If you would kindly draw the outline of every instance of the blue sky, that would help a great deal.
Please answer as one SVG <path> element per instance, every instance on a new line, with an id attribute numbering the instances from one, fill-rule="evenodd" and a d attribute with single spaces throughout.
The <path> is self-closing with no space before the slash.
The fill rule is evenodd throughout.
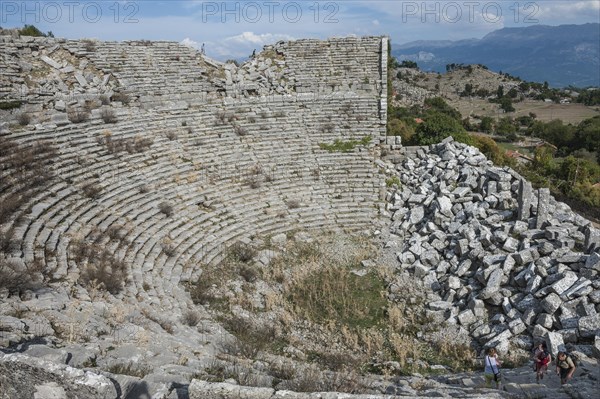
<path id="1" fill-rule="evenodd" d="M 399 44 L 417 40 L 427 40 L 480 38 L 492 31 L 505 27 L 525 27 L 534 24 L 554 25 L 596 22 L 600 21 L 600 0 L 474 1 L 470 0 L 448 1 L 405 1 L 401 0 L 369 1 L 340 0 L 336 1 L 202 1 L 196 0 L 176 1 L 154 0 L 123 1 L 58 0 L 24 1 L 0 0 L 0 27 L 13 27 L 32 23 L 44 31 L 52 31 L 57 37 L 76 38 L 95 38 L 103 40 L 132 40 L 139 39 L 179 41 L 198 47 L 204 43 L 207 55 L 220 59 L 248 57 L 254 49 L 261 50 L 263 45 L 282 40 L 311 37 L 318 38 L 354 35 L 389 35 L 394 43 Z"/>

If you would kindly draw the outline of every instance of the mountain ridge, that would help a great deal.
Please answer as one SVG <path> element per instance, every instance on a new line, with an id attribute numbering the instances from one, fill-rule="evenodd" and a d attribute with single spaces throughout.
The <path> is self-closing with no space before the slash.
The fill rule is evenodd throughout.
<path id="1" fill-rule="evenodd" d="M 496 30 L 479 39 L 416 41 L 392 46 L 392 55 L 399 59 L 416 61 L 423 70 L 443 72 L 447 63 L 483 64 L 496 71 L 503 71 L 530 81 L 547 82 L 554 87 L 576 86 L 580 87 L 593 86 L 600 86 L 600 41 L 596 38 L 600 37 L 600 23 L 588 23 L 580 25 L 561 25 L 557 26 L 537 25 L 523 28 L 513 27 Z"/>

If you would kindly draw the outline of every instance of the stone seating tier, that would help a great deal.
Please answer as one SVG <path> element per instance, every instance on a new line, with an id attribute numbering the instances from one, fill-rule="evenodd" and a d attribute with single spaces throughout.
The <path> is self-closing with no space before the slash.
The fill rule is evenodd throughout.
<path id="1" fill-rule="evenodd" d="M 173 299 L 184 294 L 178 284 L 199 278 L 203 264 L 219 262 L 233 243 L 255 236 L 266 236 L 297 230 L 369 230 L 378 214 L 379 188 L 383 183 L 367 147 L 360 146 L 351 153 L 327 152 L 319 144 L 372 136 L 375 144 L 386 127 L 380 111 L 386 81 L 382 77 L 382 38 L 287 42 L 269 47 L 254 60 L 238 68 L 231 65 L 224 68 L 191 49 L 168 42 L 86 42 L 55 39 L 0 39 L 8 50 L 0 59 L 0 65 L 10 72 L 0 77 L 4 89 L 0 94 L 14 97 L 26 74 L 15 60 L 26 61 L 70 85 L 53 97 L 27 92 L 25 109 L 31 109 L 35 125 L 10 130 L 9 137 L 24 146 L 39 142 L 55 146 L 59 152 L 52 165 L 54 177 L 43 190 L 27 200 L 3 228 L 22 244 L 13 255 L 44 261 L 55 279 L 77 279 L 80 273 L 69 246 L 76 239 L 91 241 L 100 234 L 99 243 L 127 263 L 128 283 L 120 297 L 130 300 L 152 300 L 168 310 L 188 306 Z M 63 96 L 76 93 L 77 103 L 66 102 L 68 107 L 81 106 L 83 95 L 93 98 L 123 90 L 131 96 L 131 104 L 112 103 L 91 111 L 87 122 L 54 124 L 55 116 L 65 112 L 55 108 Z M 39 59 L 43 56 L 72 66 L 90 81 L 85 83 Z M 136 151 L 110 151 L 106 138 L 115 142 L 151 140 Z M 118 121 L 105 125 L 100 115 L 101 109 L 112 109 Z M 82 187 L 93 182 L 100 190 L 95 198 L 87 198 Z M 114 227 L 122 228 L 122 239 L 110 239 L 105 232 Z M 173 205 L 173 214 L 167 217 L 158 207 L 163 201 Z M 167 239 L 174 253 L 169 257 L 162 247 Z M 18 188 L 12 186 L 0 194 L 2 198 Z M 255 95 L 247 89 L 253 84 L 261 94 Z M 280 79 L 266 78 L 276 73 L 282 74 Z M 320 91 L 334 83 L 333 89 Z"/>

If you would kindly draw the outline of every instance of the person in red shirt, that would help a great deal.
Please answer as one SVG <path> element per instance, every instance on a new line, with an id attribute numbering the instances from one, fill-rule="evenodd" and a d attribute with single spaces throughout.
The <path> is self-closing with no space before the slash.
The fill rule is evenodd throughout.
<path id="1" fill-rule="evenodd" d="M 546 372 L 547 372 L 548 366 L 551 362 L 551 354 L 548 352 L 547 347 L 545 342 L 540 342 L 534 352 L 534 367 L 536 374 L 536 382 L 539 383 L 541 379 L 543 379 Z"/>

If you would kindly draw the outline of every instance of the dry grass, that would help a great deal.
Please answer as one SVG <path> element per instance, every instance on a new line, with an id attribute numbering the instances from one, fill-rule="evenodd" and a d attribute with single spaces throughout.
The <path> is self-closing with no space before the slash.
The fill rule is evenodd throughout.
<path id="1" fill-rule="evenodd" d="M 428 373 L 427 363 L 443 364 L 457 370 L 467 368 L 472 354 L 467 341 L 461 341 L 447 331 L 435 335 L 440 326 L 433 325 L 426 315 L 423 304 L 425 290 L 419 282 L 407 275 L 397 275 L 394 269 L 383 267 L 365 269 L 360 266 L 360 261 L 373 258 L 374 249 L 360 239 L 342 235 L 324 235 L 310 242 L 297 241 L 289 237 L 285 249 L 271 261 L 268 267 L 257 267 L 242 245 L 233 247 L 220 265 L 204 267 L 200 280 L 191 290 L 195 301 L 206 304 L 237 339 L 226 343 L 221 349 L 227 353 L 253 359 L 264 357 L 266 353 L 282 354 L 289 345 L 302 352 L 314 366 L 311 378 L 306 378 L 296 369 L 270 367 L 277 389 L 288 389 L 312 391 L 324 389 L 348 392 L 361 392 L 365 390 L 352 375 L 367 370 L 384 374 L 408 374 L 414 372 Z M 258 240 L 266 246 L 252 250 L 268 248 L 269 240 Z M 395 286 L 402 287 L 392 295 L 389 287 Z M 250 317 L 239 317 L 240 309 Z M 391 362 L 397 366 L 390 368 L 386 365 Z M 257 303 L 257 298 L 262 298 L 262 304 Z"/>
<path id="2" fill-rule="evenodd" d="M 244 357 L 248 359 L 255 359 L 259 353 L 267 348 L 275 339 L 277 335 L 275 330 L 272 326 L 252 323 L 250 320 L 243 318 L 234 316 L 230 316 L 224 320 L 223 324 L 228 331 L 237 338 L 232 341 L 223 341 L 222 346 L 223 352 L 232 355 L 236 355 Z"/>
<path id="3" fill-rule="evenodd" d="M 324 264 L 291 281 L 287 287 L 285 292 L 287 299 L 293 306 L 293 312 L 297 315 L 319 323 L 326 323 L 333 321 L 359 328 L 366 328 L 378 325 L 384 321 L 384 314 L 387 303 L 385 296 L 385 281 L 375 273 L 369 273 L 362 277 L 356 276 L 346 265 Z"/>
<path id="4" fill-rule="evenodd" d="M 196 311 L 192 310 L 187 310 L 182 316 L 182 323 L 191 327 L 195 327 L 196 326 L 200 323 L 201 319 L 201 318 L 200 314 Z"/>
<path id="5" fill-rule="evenodd" d="M 127 280 L 126 264 L 122 261 L 116 258 L 113 253 L 104 249 L 100 244 L 77 240 L 71 243 L 69 247 L 69 257 L 73 259 L 77 264 L 81 272 L 79 278 L 80 283 L 90 288 L 105 290 L 114 295 L 119 293 L 122 289 Z"/>
<path id="6" fill-rule="evenodd" d="M 30 124 L 32 119 L 30 115 L 26 113 L 20 113 L 17 117 L 17 121 L 21 126 L 25 126 Z"/>
<path id="7" fill-rule="evenodd" d="M 106 108 L 101 111 L 101 117 L 105 124 L 113 124 L 118 122 L 118 118 L 113 110 L 109 108 Z"/>
<path id="8" fill-rule="evenodd" d="M 20 144 L 5 136 L 0 136 L 0 163 L 2 167 L 0 171 L 0 204 L 0 224 L 13 218 L 26 203 L 26 199 L 34 196 L 52 183 L 55 177 L 52 167 L 58 155 L 58 151 L 55 146 L 50 143 L 40 141 L 27 145 Z"/>
<path id="9" fill-rule="evenodd" d="M 4 288 L 8 289 L 9 293 L 16 293 L 25 290 L 38 288 L 42 285 L 43 279 L 43 272 L 44 268 L 42 263 L 38 262 L 33 262 L 26 264 L 19 261 L 2 259 L 0 257 L 0 288 Z"/>
<path id="10" fill-rule="evenodd" d="M 98 143 L 106 146 L 109 152 L 113 154 L 125 151 L 131 154 L 142 153 L 148 149 L 153 143 L 153 139 L 149 137 L 142 137 L 138 135 L 131 138 L 113 138 L 111 133 L 107 131 L 103 136 L 97 139 Z"/>
<path id="11" fill-rule="evenodd" d="M 543 122 L 548 122 L 556 119 L 560 119 L 567 123 L 577 124 L 583 120 L 599 115 L 600 113 L 595 107 L 589 107 L 579 103 L 565 104 L 546 103 L 542 101 L 529 100 L 513 104 L 516 110 L 508 115 L 514 118 L 521 116 L 527 116 L 531 112 L 536 114 L 536 119 Z M 459 98 L 448 101 L 450 105 L 458 109 L 464 117 L 474 114 L 482 116 L 488 116 L 498 119 L 507 116 L 506 114 L 499 112 L 497 104 L 491 103 L 484 99 L 473 99 Z"/>
<path id="12" fill-rule="evenodd" d="M 84 110 L 78 110 L 72 109 L 68 111 L 68 117 L 69 121 L 76 124 L 85 122 L 89 119 L 89 115 L 90 116 L 88 112 Z"/>
<path id="13" fill-rule="evenodd" d="M 117 92 L 112 95 L 112 101 L 116 102 L 120 102 L 124 104 L 125 105 L 129 104 L 131 102 L 131 98 L 127 93 L 123 92 Z"/>
<path id="14" fill-rule="evenodd" d="M 84 195 L 85 196 L 90 199 L 96 199 L 100 197 L 102 191 L 102 187 L 96 182 L 92 182 L 82 187 L 82 191 Z"/>

